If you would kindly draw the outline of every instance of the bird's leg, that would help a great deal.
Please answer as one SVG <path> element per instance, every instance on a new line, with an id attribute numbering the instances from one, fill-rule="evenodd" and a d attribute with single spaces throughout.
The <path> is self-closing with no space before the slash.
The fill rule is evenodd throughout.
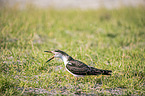
<path id="1" fill-rule="evenodd" d="M 101 80 L 102 85 L 104 85 L 103 81 L 104 79 L 104 75 L 103 77 L 102 75 Z"/>
<path id="2" fill-rule="evenodd" d="M 77 76 L 76 78 L 75 76 L 77 82 L 78 79 Z"/>
<path id="3" fill-rule="evenodd" d="M 75 77 L 75 85 L 77 85 L 78 77 Z"/>

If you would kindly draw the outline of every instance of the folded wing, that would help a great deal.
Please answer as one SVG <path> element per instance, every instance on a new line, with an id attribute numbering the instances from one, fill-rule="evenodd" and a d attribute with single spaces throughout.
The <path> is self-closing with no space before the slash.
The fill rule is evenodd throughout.
<path id="1" fill-rule="evenodd" d="M 70 61 L 66 66 L 66 68 L 74 74 L 79 75 L 100 75 L 98 74 L 107 75 L 112 75 L 110 73 L 113 71 L 109 70 L 105 70 L 99 69 L 92 67 L 87 66 L 87 65 L 80 61 L 76 60 L 74 61 Z"/>

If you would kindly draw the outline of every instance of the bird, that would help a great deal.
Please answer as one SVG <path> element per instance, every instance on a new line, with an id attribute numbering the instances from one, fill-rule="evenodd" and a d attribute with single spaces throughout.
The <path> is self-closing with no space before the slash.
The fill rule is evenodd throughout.
<path id="1" fill-rule="evenodd" d="M 112 70 L 111 72 L 111 70 L 106 70 L 98 69 L 94 67 L 91 67 L 82 62 L 78 60 L 76 60 L 63 51 L 62 51 L 58 49 L 57 49 L 53 51 L 43 51 L 46 52 L 51 53 L 55 55 L 53 56 L 49 59 L 46 61 L 46 63 L 50 61 L 55 58 L 60 58 L 64 63 L 66 70 L 74 76 L 76 77 L 80 77 L 94 75 L 102 75 L 100 74 L 105 75 L 111 75 Z"/>

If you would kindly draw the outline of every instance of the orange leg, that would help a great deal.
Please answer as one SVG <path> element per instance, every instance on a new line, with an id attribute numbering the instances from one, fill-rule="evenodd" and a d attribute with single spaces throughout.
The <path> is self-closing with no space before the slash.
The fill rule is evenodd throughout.
<path id="1" fill-rule="evenodd" d="M 76 78 L 75 76 L 77 82 L 78 79 L 77 76 Z"/>

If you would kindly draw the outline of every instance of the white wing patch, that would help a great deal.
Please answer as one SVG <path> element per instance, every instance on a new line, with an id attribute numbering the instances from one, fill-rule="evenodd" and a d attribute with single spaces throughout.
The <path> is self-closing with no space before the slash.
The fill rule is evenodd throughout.
<path id="1" fill-rule="evenodd" d="M 73 64 L 69 62 L 68 64 L 71 65 Z"/>

